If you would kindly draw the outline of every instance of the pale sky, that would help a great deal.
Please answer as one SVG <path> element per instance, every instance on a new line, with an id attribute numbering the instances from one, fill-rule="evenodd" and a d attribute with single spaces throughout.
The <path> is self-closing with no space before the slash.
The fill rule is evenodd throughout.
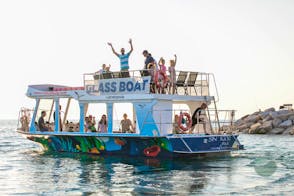
<path id="1" fill-rule="evenodd" d="M 97 71 L 103 63 L 112 64 L 112 70 L 119 70 L 119 62 L 106 43 L 110 41 L 118 51 L 122 46 L 129 50 L 128 38 L 133 38 L 134 51 L 130 58 L 131 69 L 139 69 L 143 67 L 144 59 L 141 52 L 147 48 L 157 60 L 162 56 L 168 60 L 176 53 L 178 58 L 177 70 L 186 70 L 208 72 L 214 73 L 217 81 L 220 96 L 219 109 L 236 109 L 239 116 L 272 106 L 277 107 L 285 103 L 294 103 L 294 0 L 217 0 L 213 1 L 183 0 L 151 0 L 145 1 L 133 0 L 115 1 L 111 0 L 101 1 L 52 0 L 48 1 L 32 0 L 0 0 L 0 46 L 1 86 L 0 119 L 16 119 L 21 106 L 33 108 L 35 103 L 24 95 L 28 85 L 49 83 L 73 86 L 82 86 L 82 74 Z"/>

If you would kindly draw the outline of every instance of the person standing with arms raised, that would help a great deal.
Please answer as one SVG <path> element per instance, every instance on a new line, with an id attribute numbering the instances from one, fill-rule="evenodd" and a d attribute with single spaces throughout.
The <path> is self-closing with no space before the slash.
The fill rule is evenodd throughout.
<path id="1" fill-rule="evenodd" d="M 115 50 L 112 44 L 113 43 L 108 42 L 108 44 L 111 48 L 113 53 L 120 59 L 120 65 L 121 71 L 128 71 L 129 69 L 129 57 L 133 50 L 132 39 L 129 40 L 129 41 L 131 48 L 131 49 L 126 55 L 125 50 L 124 48 L 121 48 L 121 54 L 118 54 Z"/>

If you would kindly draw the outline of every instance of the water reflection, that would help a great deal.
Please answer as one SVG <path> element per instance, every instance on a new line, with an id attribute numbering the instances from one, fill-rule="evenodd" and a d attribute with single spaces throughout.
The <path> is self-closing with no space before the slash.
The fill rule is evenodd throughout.
<path id="1" fill-rule="evenodd" d="M 188 195 L 203 194 L 212 195 L 221 194 L 225 195 L 243 193 L 251 195 L 268 194 L 288 194 L 294 191 L 293 149 L 294 139 L 289 137 L 251 136 L 242 136 L 246 151 L 241 151 L 235 156 L 215 158 L 189 159 L 148 159 L 133 157 L 122 157 L 116 156 L 106 157 L 94 156 L 83 154 L 72 154 L 68 153 L 48 154 L 43 152 L 38 145 L 21 137 L 20 135 L 4 130 L 0 134 L 0 195 L 18 194 L 39 195 L 94 195 L 149 194 Z"/>
<path id="2" fill-rule="evenodd" d="M 56 184 L 63 183 L 67 183 L 78 184 L 82 189 L 80 190 L 108 193 L 122 192 L 135 193 L 147 193 L 151 194 L 166 193 L 193 193 L 200 192 L 208 184 L 208 178 L 205 174 L 214 168 L 209 165 L 209 161 L 203 161 L 203 159 L 193 159 L 191 158 L 183 160 L 179 159 L 162 159 L 115 156 L 95 156 L 83 154 L 62 153 L 64 154 L 42 154 L 43 158 L 47 160 L 47 168 L 52 168 L 46 172 L 51 173 L 52 183 Z M 76 180 L 73 179 L 75 176 Z M 72 180 L 67 179 L 72 178 Z"/>

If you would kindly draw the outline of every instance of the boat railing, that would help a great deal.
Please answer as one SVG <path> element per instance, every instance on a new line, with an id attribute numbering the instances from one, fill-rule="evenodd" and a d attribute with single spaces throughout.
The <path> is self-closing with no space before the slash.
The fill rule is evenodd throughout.
<path id="1" fill-rule="evenodd" d="M 234 110 L 221 110 L 209 109 L 210 118 L 212 129 L 216 132 L 232 132 L 234 129 L 235 115 L 236 111 Z"/>
<path id="2" fill-rule="evenodd" d="M 235 114 L 236 110 L 215 110 L 209 109 L 209 112 L 207 113 L 204 121 L 195 126 L 193 130 L 188 129 L 186 132 L 192 131 L 189 133 L 205 133 L 203 124 L 206 124 L 206 132 L 214 134 L 224 132 L 229 133 L 234 130 Z M 190 114 L 189 110 L 178 109 L 174 110 L 156 110 L 148 111 L 146 117 L 143 122 L 142 129 L 149 124 L 154 124 L 154 121 L 148 118 L 148 115 L 156 116 L 159 118 L 154 119 L 160 133 L 162 135 L 173 133 L 175 133 L 175 128 L 178 127 L 178 122 L 175 117 L 176 114 L 179 117 L 182 113 L 186 113 Z M 189 119 L 183 119 L 183 125 Z M 168 116 L 169 113 L 172 113 L 172 116 Z M 219 116 L 217 118 L 216 112 Z M 192 117 L 192 114 L 189 116 Z"/>
<path id="3" fill-rule="evenodd" d="M 215 100 L 218 101 L 218 93 L 214 75 L 210 73 L 197 72 L 185 71 L 176 71 L 175 77 L 167 73 L 166 76 L 159 71 L 155 72 L 150 70 L 131 70 L 129 71 L 118 71 L 101 73 L 97 72 L 93 73 L 87 73 L 83 75 L 84 84 L 84 88 L 89 91 L 99 84 L 99 82 L 109 79 L 114 79 L 131 78 L 139 82 L 141 78 L 145 76 L 151 76 L 150 87 L 149 93 L 174 94 L 180 95 L 203 96 L 215 96 Z"/>

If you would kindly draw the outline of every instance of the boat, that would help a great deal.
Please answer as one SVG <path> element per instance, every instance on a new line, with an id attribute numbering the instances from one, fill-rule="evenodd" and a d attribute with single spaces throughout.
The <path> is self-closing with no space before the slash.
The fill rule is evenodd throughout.
<path id="1" fill-rule="evenodd" d="M 35 100 L 34 109 L 21 108 L 19 115 L 19 121 L 17 131 L 29 140 L 39 143 L 45 151 L 77 153 L 85 153 L 97 155 L 115 155 L 136 157 L 159 158 L 163 157 L 168 158 L 183 157 L 214 156 L 227 154 L 245 147 L 238 141 L 238 135 L 223 130 L 233 127 L 234 110 L 217 110 L 218 92 L 214 75 L 210 73 L 187 71 L 177 71 L 175 86 L 160 86 L 165 90 L 158 92 L 158 85 L 168 85 L 168 81 L 155 83 L 150 74 L 150 70 L 131 70 L 122 72 L 90 73 L 83 74 L 83 85 L 79 87 L 72 87 L 61 85 L 49 84 L 29 85 L 26 93 L 27 97 Z M 192 126 L 194 111 L 203 104 L 207 106 L 204 110 L 203 119 Z M 129 130 L 123 130 L 121 118 L 121 113 L 127 113 L 130 117 L 131 126 Z M 107 124 L 104 130 L 99 130 L 95 117 L 99 118 L 98 113 L 107 117 Z M 41 130 L 38 120 L 41 116 L 43 111 L 47 111 L 44 120 L 47 130 Z M 221 111 L 227 116 L 225 120 L 220 119 Z"/>

